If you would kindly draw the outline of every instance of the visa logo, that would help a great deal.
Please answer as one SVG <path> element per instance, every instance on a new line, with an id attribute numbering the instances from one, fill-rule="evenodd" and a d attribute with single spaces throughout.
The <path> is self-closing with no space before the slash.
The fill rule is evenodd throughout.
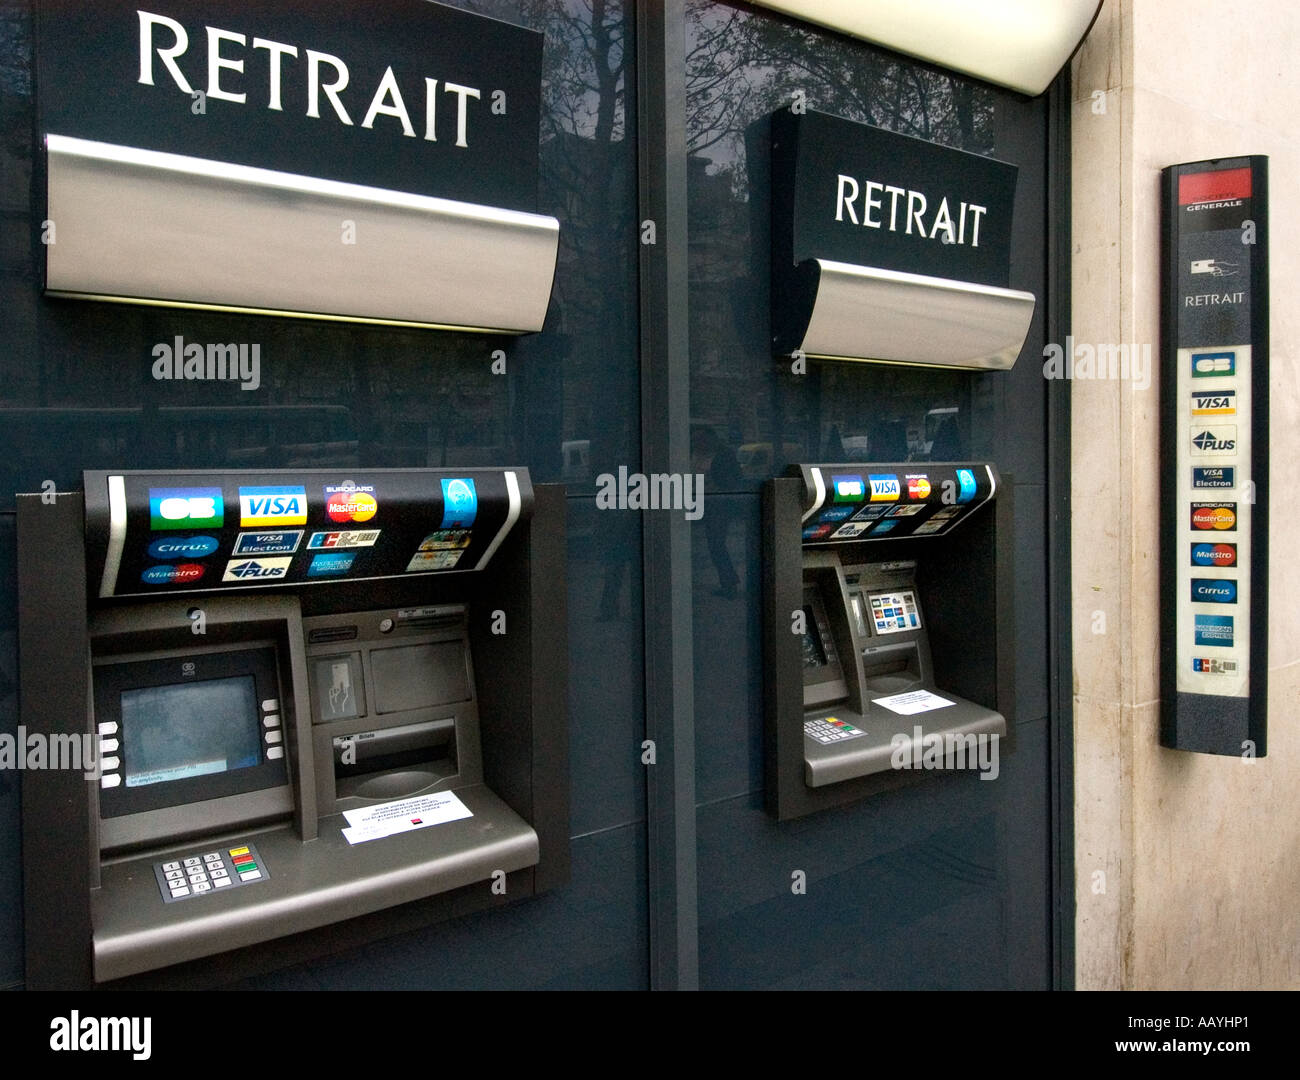
<path id="1" fill-rule="evenodd" d="M 1208 377 L 1235 374 L 1235 351 L 1225 351 L 1221 352 L 1213 352 L 1193 353 L 1191 359 L 1193 377 Z"/>
<path id="2" fill-rule="evenodd" d="M 268 487 L 239 487 L 241 527 L 305 525 L 307 503 L 304 487 Z"/>
<path id="3" fill-rule="evenodd" d="M 868 479 L 870 484 L 871 492 L 871 501 L 895 501 L 899 499 L 901 486 L 896 475 L 890 474 L 880 474 L 878 475 L 869 475 Z"/>
<path id="4" fill-rule="evenodd" d="M 1213 415 L 1235 415 L 1235 390 L 1223 390 L 1207 392 L 1192 392 L 1192 416 Z"/>
<path id="5" fill-rule="evenodd" d="M 1235 467 L 1194 467 L 1192 471 L 1193 475 L 1192 484 L 1193 488 L 1219 488 L 1230 489 L 1235 487 Z"/>

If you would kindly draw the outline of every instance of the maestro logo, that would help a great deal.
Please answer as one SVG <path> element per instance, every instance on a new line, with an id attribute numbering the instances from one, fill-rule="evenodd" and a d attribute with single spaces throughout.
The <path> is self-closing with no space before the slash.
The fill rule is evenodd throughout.
<path id="1" fill-rule="evenodd" d="M 307 503 L 304 486 L 240 486 L 239 494 L 241 516 L 240 527 L 273 527 L 299 525 L 305 525 Z"/>
<path id="2" fill-rule="evenodd" d="M 1235 604 L 1237 600 L 1237 583 L 1232 580 L 1193 578 L 1191 582 L 1191 601 L 1199 603 L 1212 603 Z"/>
<path id="3" fill-rule="evenodd" d="M 358 485 L 349 480 L 335 486 L 325 486 L 323 489 L 327 513 L 331 520 L 340 523 L 369 521 L 375 516 L 378 506 L 374 486 Z"/>
<path id="4" fill-rule="evenodd" d="M 224 511 L 223 497 L 221 488 L 149 488 L 151 526 L 152 531 L 176 529 L 217 528 L 223 525 Z"/>
<path id="5" fill-rule="evenodd" d="M 1236 502 L 1231 503 L 1192 503 L 1191 524 L 1193 528 L 1203 530 L 1216 530 L 1223 531 L 1234 530 L 1236 525 Z"/>
<path id="6" fill-rule="evenodd" d="M 1193 353 L 1191 357 L 1192 377 L 1202 377 L 1230 376 L 1235 374 L 1235 351 L 1221 351 L 1219 352 L 1205 352 Z"/>
<path id="7" fill-rule="evenodd" d="M 143 582 L 151 585 L 188 584 L 196 581 L 203 577 L 205 572 L 205 567 L 201 565 L 192 563 L 182 563 L 173 565 L 159 565 L 148 568 L 141 575 Z"/>
<path id="8" fill-rule="evenodd" d="M 155 540 L 148 546 L 148 553 L 151 558 L 163 560 L 187 558 L 192 559 L 202 558 L 212 554 L 219 548 L 219 542 L 216 538 L 208 536 L 194 536 L 192 537 L 166 537 Z"/>
<path id="9" fill-rule="evenodd" d="M 472 478 L 461 478 L 447 479 L 443 478 L 441 484 L 444 507 L 441 528 L 468 528 L 473 524 L 476 517 L 478 500 L 475 482 Z"/>
<path id="10" fill-rule="evenodd" d="M 1237 545 L 1233 543 L 1198 543 L 1191 546 L 1191 566 L 1233 567 L 1237 566 Z"/>
<path id="11" fill-rule="evenodd" d="M 285 577 L 292 559 L 288 557 L 249 559 L 245 560 L 237 559 L 229 561 L 223 575 L 223 581 L 252 581 L 280 579 Z"/>
<path id="12" fill-rule="evenodd" d="M 834 501 L 838 503 L 851 503 L 862 502 L 865 496 L 865 491 L 861 475 L 832 475 L 832 482 L 834 493 Z"/>
<path id="13" fill-rule="evenodd" d="M 872 502 L 881 501 L 895 501 L 899 499 L 901 490 L 897 476 L 892 474 L 875 474 L 868 477 L 871 493 L 870 497 Z"/>

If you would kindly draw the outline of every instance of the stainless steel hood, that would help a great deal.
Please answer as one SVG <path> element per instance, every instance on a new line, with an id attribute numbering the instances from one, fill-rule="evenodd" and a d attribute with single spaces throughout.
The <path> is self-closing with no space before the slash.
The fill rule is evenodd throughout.
<path id="1" fill-rule="evenodd" d="M 816 283 L 806 291 L 812 294 L 811 308 L 799 348 L 806 356 L 852 360 L 868 360 L 960 368 L 1011 369 L 1025 341 L 1036 304 L 1032 293 L 973 283 L 818 259 L 813 267 L 801 267 Z"/>
<path id="2" fill-rule="evenodd" d="M 52 134 L 46 136 L 48 164 L 48 216 L 55 230 L 47 247 L 46 291 L 57 296 L 491 332 L 522 333 L 541 330 L 549 301 L 558 253 L 558 221 L 552 217 Z"/>

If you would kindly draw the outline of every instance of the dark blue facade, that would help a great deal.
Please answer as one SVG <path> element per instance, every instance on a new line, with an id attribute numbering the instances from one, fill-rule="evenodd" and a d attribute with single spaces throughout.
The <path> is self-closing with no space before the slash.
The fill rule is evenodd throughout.
<path id="1" fill-rule="evenodd" d="M 801 95 L 811 107 L 1009 161 L 1020 168 L 1011 286 L 1048 295 L 1048 106 L 753 9 L 693 1 L 685 6 L 692 466 L 706 475 L 705 516 L 692 526 L 699 982 L 705 988 L 1042 988 L 1052 983 L 1052 723 L 1049 701 L 1048 401 L 1037 361 L 1046 335 L 1041 301 L 1020 365 L 1008 374 L 812 364 L 806 376 L 771 358 L 768 342 L 768 194 L 754 124 Z M 644 562 L 638 513 L 596 508 L 596 477 L 641 463 L 635 16 L 620 0 L 467 0 L 457 5 L 544 30 L 540 211 L 561 221 L 560 263 L 544 332 L 517 339 L 45 299 L 40 292 L 40 169 L 31 0 L 0 0 L 0 581 L 0 731 L 17 729 L 13 492 L 79 488 L 82 468 L 286 468 L 525 464 L 536 481 L 568 484 L 572 881 L 544 897 L 430 927 L 244 983 L 255 988 L 647 988 L 651 969 L 645 734 Z M 1018 634 L 1016 744 L 993 783 L 971 775 L 938 776 L 850 807 L 779 825 L 763 812 L 759 485 L 792 460 L 992 460 L 1015 489 Z M 262 388 L 153 381 L 150 348 L 179 334 L 191 340 L 261 342 Z M 0 770 L 0 986 L 23 980 L 18 775 Z M 495 348 L 507 352 L 507 375 L 490 373 Z M 792 872 L 805 872 L 807 895 L 791 892 Z"/>

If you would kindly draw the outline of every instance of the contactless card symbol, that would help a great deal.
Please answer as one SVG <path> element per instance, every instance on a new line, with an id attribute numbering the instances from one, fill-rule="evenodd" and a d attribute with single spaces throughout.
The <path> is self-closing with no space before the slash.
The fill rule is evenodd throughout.
<path id="1" fill-rule="evenodd" d="M 1232 580 L 1193 578 L 1191 582 L 1191 601 L 1199 603 L 1216 603 L 1235 604 L 1237 600 L 1237 583 Z"/>
<path id="2" fill-rule="evenodd" d="M 1208 503 L 1193 502 L 1191 506 L 1191 525 L 1193 529 L 1227 531 L 1236 529 L 1236 502 Z"/>
<path id="3" fill-rule="evenodd" d="M 832 475 L 832 483 L 834 494 L 834 501 L 838 503 L 853 503 L 862 502 L 865 496 L 865 490 L 861 476 L 856 474 L 850 475 Z"/>
<path id="4" fill-rule="evenodd" d="M 897 501 L 900 496 L 901 488 L 897 476 L 892 474 L 873 474 L 868 477 L 870 488 L 870 498 L 872 502 L 885 501 Z"/>
<path id="5" fill-rule="evenodd" d="M 1191 439 L 1192 453 L 1199 455 L 1221 455 L 1234 453 L 1237 445 L 1236 428 L 1234 424 L 1196 430 Z"/>
<path id="6" fill-rule="evenodd" d="M 959 468 L 956 472 L 960 489 L 957 499 L 957 503 L 965 503 L 974 499 L 977 491 L 977 486 L 973 471 L 969 469 Z"/>
<path id="7" fill-rule="evenodd" d="M 1191 547 L 1191 566 L 1233 567 L 1237 566 L 1237 545 L 1233 543 L 1193 543 Z"/>
<path id="8" fill-rule="evenodd" d="M 306 523 L 307 500 L 304 486 L 240 486 L 239 491 L 241 514 L 240 527 L 268 527 L 302 525 Z"/>
<path id="9" fill-rule="evenodd" d="M 189 584 L 202 578 L 205 572 L 205 567 L 199 564 L 187 563 L 158 565 L 146 569 L 140 577 L 144 583 L 153 585 L 172 584 Z"/>
<path id="10" fill-rule="evenodd" d="M 1212 489 L 1230 489 L 1235 487 L 1235 467 L 1192 467 L 1192 484 L 1193 488 Z"/>
<path id="11" fill-rule="evenodd" d="M 1234 616 L 1203 615 L 1197 614 L 1194 618 L 1194 644 L 1198 646 L 1231 647 L 1234 642 Z"/>
<path id="12" fill-rule="evenodd" d="M 223 525 L 224 511 L 223 495 L 220 488 L 149 488 L 151 531 L 178 529 L 217 528 Z"/>
<path id="13" fill-rule="evenodd" d="M 351 569 L 356 553 L 331 551 L 317 554 L 313 557 L 307 571 L 307 576 L 311 578 L 346 574 Z"/>
<path id="14" fill-rule="evenodd" d="M 337 485 L 324 486 L 323 490 L 327 514 L 331 520 L 342 523 L 351 521 L 366 522 L 373 518 L 377 512 L 378 504 L 374 494 L 375 487 L 367 485 L 357 485 L 349 480 Z"/>
<path id="15" fill-rule="evenodd" d="M 478 500 L 475 482 L 472 478 L 441 479 L 441 484 L 444 506 L 443 516 L 440 527 L 444 529 L 453 528 L 468 528 L 473 525 L 476 517 Z"/>
<path id="16" fill-rule="evenodd" d="M 194 536 L 192 537 L 165 537 L 154 540 L 148 547 L 148 553 L 151 558 L 164 560 L 185 558 L 192 559 L 203 558 L 215 552 L 219 546 L 219 542 L 216 538 L 208 536 Z"/>
<path id="17" fill-rule="evenodd" d="M 1200 377 L 1230 376 L 1235 374 L 1235 350 L 1210 352 L 1194 352 L 1191 357 L 1192 377 Z"/>
<path id="18" fill-rule="evenodd" d="M 1201 391 L 1191 391 L 1191 416 L 1219 416 L 1236 415 L 1236 390 L 1225 390 Z"/>

